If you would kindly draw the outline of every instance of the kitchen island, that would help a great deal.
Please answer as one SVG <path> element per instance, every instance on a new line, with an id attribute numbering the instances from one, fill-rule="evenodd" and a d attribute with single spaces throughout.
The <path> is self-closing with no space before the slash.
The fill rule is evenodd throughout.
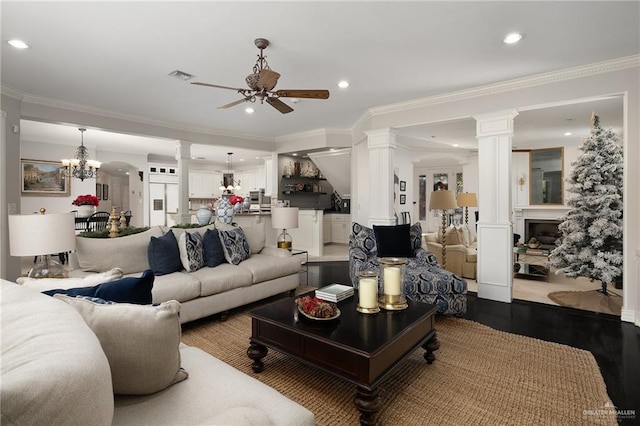
<path id="1" fill-rule="evenodd" d="M 295 249 L 308 251 L 310 256 L 323 256 L 323 210 L 305 209 L 299 209 L 298 229 L 286 229 L 293 239 L 293 248 Z M 269 212 L 237 213 L 234 216 L 234 222 L 241 226 L 251 226 L 260 224 L 264 224 L 266 233 L 266 238 L 265 245 L 275 247 L 278 236 L 282 230 L 280 229 L 273 229 L 271 223 L 271 216 Z"/>

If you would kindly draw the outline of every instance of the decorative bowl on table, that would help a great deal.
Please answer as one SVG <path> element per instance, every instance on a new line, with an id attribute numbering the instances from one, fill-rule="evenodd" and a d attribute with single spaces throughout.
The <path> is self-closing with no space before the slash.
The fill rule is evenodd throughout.
<path id="1" fill-rule="evenodd" d="M 295 301 L 298 310 L 305 318 L 316 321 L 329 321 L 337 319 L 340 315 L 340 311 L 335 303 L 327 302 L 321 299 L 307 295 L 299 298 Z"/>

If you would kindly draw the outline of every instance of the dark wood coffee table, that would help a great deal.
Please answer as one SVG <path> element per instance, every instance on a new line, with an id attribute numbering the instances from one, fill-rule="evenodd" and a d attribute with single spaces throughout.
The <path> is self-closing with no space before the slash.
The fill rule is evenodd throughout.
<path id="1" fill-rule="evenodd" d="M 378 388 L 381 381 L 392 372 L 397 365 L 419 347 L 426 350 L 424 358 L 430 365 L 435 359 L 434 351 L 440 347 L 435 328 L 436 306 L 409 300 L 409 307 L 401 311 L 382 311 L 373 315 L 365 315 L 356 311 L 357 301 L 355 296 L 337 304 L 342 313 L 339 318 L 328 323 L 321 324 L 298 313 L 294 298 L 284 299 L 249 312 L 252 319 L 252 334 L 247 354 L 253 361 L 252 370 L 259 374 L 264 368 L 263 358 L 267 355 L 268 348 L 290 355 L 330 373 L 356 384 L 355 404 L 360 413 L 360 424 L 365 425 L 375 425 L 375 415 L 381 407 Z"/>

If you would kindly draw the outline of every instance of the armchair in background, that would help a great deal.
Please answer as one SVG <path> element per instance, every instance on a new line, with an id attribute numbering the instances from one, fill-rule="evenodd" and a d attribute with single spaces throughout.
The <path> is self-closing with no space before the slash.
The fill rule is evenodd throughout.
<path id="1" fill-rule="evenodd" d="M 437 264 L 436 257 L 422 247 L 422 229 L 419 222 L 409 227 L 411 244 L 412 256 L 408 257 L 405 272 L 405 295 L 410 300 L 420 301 L 436 305 L 439 313 L 461 315 L 465 313 L 467 308 L 467 284 L 465 280 L 442 268 Z M 352 285 L 357 288 L 358 281 L 357 276 L 358 272 L 364 270 L 379 270 L 377 245 L 374 230 L 354 222 L 349 240 L 349 266 Z"/>
<path id="2" fill-rule="evenodd" d="M 446 231 L 446 264 L 445 269 L 459 276 L 470 279 L 476 279 L 477 253 L 477 244 L 475 232 L 465 225 L 461 225 L 456 227 L 452 226 L 448 227 Z M 424 241 L 428 251 L 434 254 L 439 265 L 442 265 L 442 235 L 439 230 L 438 232 L 424 234 Z"/>

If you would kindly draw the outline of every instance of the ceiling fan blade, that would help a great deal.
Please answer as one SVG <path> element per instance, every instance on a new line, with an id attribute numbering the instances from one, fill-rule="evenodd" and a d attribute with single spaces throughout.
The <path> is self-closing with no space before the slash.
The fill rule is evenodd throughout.
<path id="1" fill-rule="evenodd" d="M 207 83 L 199 82 L 191 82 L 190 84 L 217 88 L 228 89 L 238 91 L 242 91 L 247 89 L 236 88 L 225 86 L 211 84 Z"/>
<path id="2" fill-rule="evenodd" d="M 248 98 L 244 98 L 242 99 L 241 99 L 225 105 L 217 107 L 217 109 L 226 109 L 245 102 L 249 99 Z"/>
<path id="3" fill-rule="evenodd" d="M 266 89 L 268 91 L 272 90 L 276 85 L 280 74 L 276 72 L 269 69 L 264 69 L 260 71 L 260 77 L 257 84 L 258 89 L 262 90 Z"/>
<path id="4" fill-rule="evenodd" d="M 293 111 L 293 109 L 289 106 L 277 98 L 269 97 L 265 99 L 268 104 L 269 104 L 275 108 L 282 113 L 285 114 Z"/>
<path id="5" fill-rule="evenodd" d="M 273 92 L 280 97 L 306 98 L 321 99 L 325 99 L 329 98 L 329 90 L 306 90 L 302 89 L 298 90 L 292 89 L 283 89 Z"/>

